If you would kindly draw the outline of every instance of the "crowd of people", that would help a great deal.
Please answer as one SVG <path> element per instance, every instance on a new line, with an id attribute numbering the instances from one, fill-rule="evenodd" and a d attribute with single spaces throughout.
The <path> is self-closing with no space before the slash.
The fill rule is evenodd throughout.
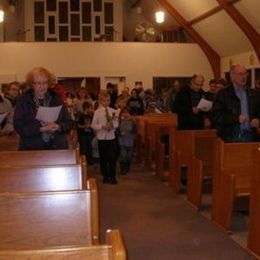
<path id="1" fill-rule="evenodd" d="M 67 134 L 74 128 L 77 133 L 80 146 L 80 153 L 86 155 L 89 165 L 100 165 L 100 169 L 104 178 L 102 182 L 116 184 L 116 163 L 119 159 L 121 174 L 127 174 L 131 166 L 135 136 L 137 132 L 134 116 L 149 113 L 176 113 L 178 117 L 178 130 L 188 130 L 208 128 L 216 128 L 219 137 L 228 142 L 245 142 L 258 140 L 258 134 L 260 113 L 259 94 L 260 83 L 257 79 L 254 90 L 247 85 L 247 71 L 243 65 L 232 65 L 230 72 L 230 85 L 223 79 L 217 80 L 213 79 L 209 81 L 209 89 L 206 93 L 203 89 L 205 81 L 203 75 L 193 75 L 187 86 L 182 86 L 179 80 L 175 80 L 170 89 L 163 88 L 157 98 L 152 89 L 143 89 L 142 82 L 138 82 L 132 90 L 126 87 L 118 94 L 117 86 L 111 83 L 107 83 L 107 89 L 100 91 L 96 99 L 91 96 L 85 88 L 81 88 L 67 92 L 58 84 L 54 75 L 44 68 L 34 68 L 27 74 L 25 83 L 23 87 L 17 82 L 12 82 L 3 89 L 4 94 L 0 96 L 0 114 L 4 115 L 1 125 L 0 135 L 7 135 L 17 133 L 20 137 L 19 150 L 68 149 L 68 143 Z M 38 111 L 40 107 L 60 107 L 60 112 L 54 122 L 47 122 L 38 118 Z M 208 105 L 206 109 L 200 106 L 202 100 L 206 100 Z"/>

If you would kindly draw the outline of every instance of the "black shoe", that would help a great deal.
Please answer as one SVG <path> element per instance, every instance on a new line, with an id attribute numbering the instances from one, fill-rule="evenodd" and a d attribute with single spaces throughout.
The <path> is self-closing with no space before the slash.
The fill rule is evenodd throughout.
<path id="1" fill-rule="evenodd" d="M 115 179 L 117 178 L 112 178 L 111 180 L 111 184 L 115 184 L 114 185 L 118 184 L 117 180 Z"/>
<path id="2" fill-rule="evenodd" d="M 104 176 L 103 183 L 110 183 L 111 182 L 110 179 L 111 178 L 105 177 Z"/>

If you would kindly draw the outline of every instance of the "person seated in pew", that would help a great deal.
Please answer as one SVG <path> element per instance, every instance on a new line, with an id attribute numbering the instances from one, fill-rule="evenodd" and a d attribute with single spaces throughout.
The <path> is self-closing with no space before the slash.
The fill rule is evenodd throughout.
<path id="1" fill-rule="evenodd" d="M 72 128 L 73 123 L 67 109 L 61 99 L 51 88 L 51 87 L 55 81 L 55 76 L 46 69 L 41 67 L 39 67 L 31 70 L 26 77 L 26 82 L 29 87 L 29 89 L 21 95 L 17 102 L 14 115 L 14 125 L 15 129 L 20 136 L 19 146 L 19 150 L 35 150 L 58 149 L 68 149 L 68 142 L 67 135 Z M 61 105 L 61 109 L 59 113 L 58 118 L 55 122 L 44 122 L 36 119 L 37 112 L 40 107 L 56 107 Z"/>
<path id="2" fill-rule="evenodd" d="M 178 130 L 187 130 L 204 129 L 204 112 L 199 110 L 197 107 L 198 103 L 205 94 L 202 88 L 204 83 L 204 77 L 201 75 L 197 75 L 195 74 L 192 78 L 189 86 L 180 90 L 177 94 L 175 99 L 174 106 L 174 110 L 178 116 Z"/>
<path id="3" fill-rule="evenodd" d="M 249 142 L 258 140 L 257 128 L 259 127 L 260 107 L 259 93 L 258 93 L 247 85 L 247 72 L 245 67 L 239 63 L 231 67 L 230 71 L 231 85 L 219 92 L 216 97 L 213 107 L 214 121 L 218 136 L 226 142 Z"/>
<path id="4" fill-rule="evenodd" d="M 15 107 L 18 96 L 19 98 L 20 90 L 20 83 L 15 81 L 10 83 L 7 86 L 7 88 L 5 94 L 5 98 L 9 100 L 12 105 L 13 109 Z"/>
<path id="5" fill-rule="evenodd" d="M 118 118 L 118 114 L 117 110 L 113 109 L 114 108 L 109 107 L 110 101 L 110 95 L 105 91 L 101 91 L 99 95 L 99 107 L 95 112 L 93 118 L 91 126 L 95 132 L 98 140 L 98 145 L 100 161 L 100 166 L 101 172 L 103 176 L 103 183 L 117 184 L 116 175 L 116 165 L 118 154 L 118 145 L 116 137 L 115 132 L 119 125 Z"/>
<path id="6" fill-rule="evenodd" d="M 2 120 L 0 123 L 0 136 L 13 134 L 12 133 L 14 132 L 13 119 L 13 110 L 12 105 L 9 100 L 0 95 L 0 114 L 4 115 L 3 116 Z"/>

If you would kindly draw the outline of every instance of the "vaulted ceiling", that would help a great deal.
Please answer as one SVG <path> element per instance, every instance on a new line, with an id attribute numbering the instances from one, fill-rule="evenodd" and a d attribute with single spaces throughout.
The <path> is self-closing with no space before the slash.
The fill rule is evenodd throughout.
<path id="1" fill-rule="evenodd" d="M 170 23 L 173 26 L 179 25 L 184 28 L 190 35 L 203 49 L 209 47 L 212 57 L 216 54 L 220 57 L 230 56 L 245 52 L 255 51 L 259 59 L 260 57 L 260 0 L 132 0 L 133 4 L 136 6 L 140 5 L 144 11 L 149 10 L 147 16 L 152 9 L 153 11 L 161 9 L 167 12 L 166 21 L 167 27 Z M 209 57 L 204 49 L 205 55 Z"/>

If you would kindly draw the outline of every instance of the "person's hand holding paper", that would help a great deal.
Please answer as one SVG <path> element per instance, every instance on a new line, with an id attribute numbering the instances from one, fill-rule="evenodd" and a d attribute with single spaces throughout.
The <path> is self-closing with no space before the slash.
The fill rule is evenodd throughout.
<path id="1" fill-rule="evenodd" d="M 213 103 L 213 102 L 208 100 L 204 98 L 201 98 L 199 104 L 198 102 L 197 109 L 199 109 L 200 111 L 209 112 L 207 111 L 211 110 Z"/>

